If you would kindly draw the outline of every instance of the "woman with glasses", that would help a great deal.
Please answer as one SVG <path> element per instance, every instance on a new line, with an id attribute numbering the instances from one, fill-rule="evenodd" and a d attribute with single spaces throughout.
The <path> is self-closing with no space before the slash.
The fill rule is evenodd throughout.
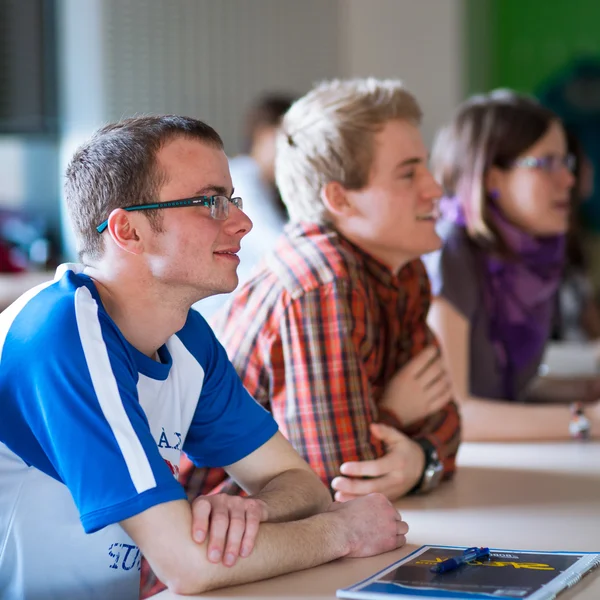
<path id="1" fill-rule="evenodd" d="M 541 360 L 555 322 L 558 292 L 565 260 L 565 235 L 569 226 L 574 159 L 568 152 L 564 129 L 556 115 L 530 98 L 508 91 L 499 91 L 471 98 L 460 106 L 451 123 L 440 132 L 433 148 L 432 167 L 446 194 L 440 202 L 440 229 L 444 242 L 442 250 L 425 258 L 434 297 L 428 321 L 442 344 L 449 371 L 462 409 L 464 440 L 503 440 L 564 439 L 600 434 L 599 379 L 558 379 L 538 376 Z M 585 409 L 575 402 L 590 402 Z"/>

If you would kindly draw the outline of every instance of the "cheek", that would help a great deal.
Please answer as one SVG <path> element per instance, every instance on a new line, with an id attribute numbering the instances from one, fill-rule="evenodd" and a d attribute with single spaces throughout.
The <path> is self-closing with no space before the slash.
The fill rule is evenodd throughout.
<path id="1" fill-rule="evenodd" d="M 500 203 L 501 207 L 507 215 L 524 218 L 537 216 L 545 211 L 547 207 L 547 201 L 550 196 L 548 186 L 548 182 L 542 178 L 527 176 L 513 181 L 508 191 L 508 197 L 502 198 Z"/>

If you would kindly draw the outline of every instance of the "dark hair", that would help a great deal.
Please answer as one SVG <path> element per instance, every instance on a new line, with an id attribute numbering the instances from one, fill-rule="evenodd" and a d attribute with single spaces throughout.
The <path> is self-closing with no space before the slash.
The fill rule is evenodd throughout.
<path id="1" fill-rule="evenodd" d="M 90 140 L 76 151 L 66 171 L 65 196 L 68 209 L 78 240 L 78 251 L 81 260 L 101 258 L 103 250 L 103 236 L 96 231 L 96 227 L 107 218 L 114 209 L 126 206 L 154 202 L 167 176 L 157 167 L 156 154 L 166 143 L 179 136 L 195 139 L 223 150 L 223 142 L 215 130 L 200 120 L 179 116 L 167 115 L 129 118 L 106 126 L 97 131 Z M 161 231 L 160 211 L 144 211 L 154 230 Z"/>
<path id="2" fill-rule="evenodd" d="M 507 170 L 517 157 L 543 137 L 553 122 L 560 122 L 557 115 L 537 102 L 534 98 L 507 90 L 497 90 L 488 94 L 474 96 L 460 106 L 450 124 L 440 131 L 434 143 L 432 154 L 432 171 L 448 196 L 459 196 L 463 203 L 467 221 L 467 229 L 471 238 L 484 244 L 493 250 L 505 251 L 504 244 L 491 222 L 488 208 L 489 200 L 485 187 L 485 177 L 491 166 Z"/>
<path id="3" fill-rule="evenodd" d="M 295 99 L 292 95 L 284 93 L 269 93 L 260 97 L 253 103 L 245 117 L 244 130 L 244 151 L 249 152 L 253 144 L 256 135 L 259 130 L 266 127 L 277 127 Z"/>

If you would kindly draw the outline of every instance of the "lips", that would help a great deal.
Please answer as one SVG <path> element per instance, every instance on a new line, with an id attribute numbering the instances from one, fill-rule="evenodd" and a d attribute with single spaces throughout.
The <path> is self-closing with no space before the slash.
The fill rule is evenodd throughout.
<path id="1" fill-rule="evenodd" d="M 222 249 L 224 250 L 215 251 L 214 254 L 231 255 L 235 255 L 240 251 L 240 247 L 231 247 L 233 248 Z"/>
<path id="2" fill-rule="evenodd" d="M 416 220 L 421 221 L 436 221 L 439 219 L 440 215 L 439 209 L 436 207 L 429 212 L 416 215 Z"/>

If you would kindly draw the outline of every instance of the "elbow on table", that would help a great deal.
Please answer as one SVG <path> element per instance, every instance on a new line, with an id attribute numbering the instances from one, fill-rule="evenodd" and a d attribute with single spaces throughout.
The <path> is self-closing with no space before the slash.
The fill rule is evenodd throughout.
<path id="1" fill-rule="evenodd" d="M 182 568 L 173 573 L 168 574 L 164 581 L 169 591 L 179 595 L 190 595 L 203 593 L 215 587 L 211 582 L 209 577 L 203 576 L 201 572 L 193 572 L 189 569 Z M 197 571 L 203 571 L 202 566 Z"/>

